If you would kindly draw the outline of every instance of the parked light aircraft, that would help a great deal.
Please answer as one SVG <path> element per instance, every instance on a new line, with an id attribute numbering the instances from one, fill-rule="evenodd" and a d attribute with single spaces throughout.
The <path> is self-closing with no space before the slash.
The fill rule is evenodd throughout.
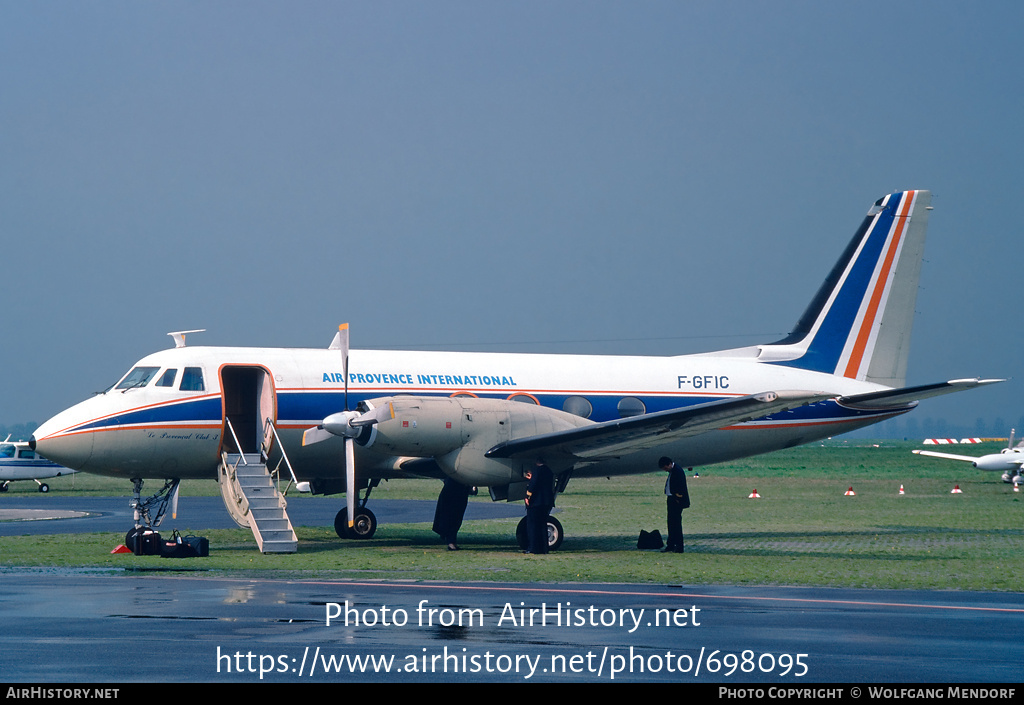
<path id="1" fill-rule="evenodd" d="M 29 447 L 29 443 L 21 441 L 10 441 L 10 434 L 4 442 L 0 443 L 0 492 L 6 492 L 11 481 L 34 480 L 38 486 L 39 491 L 45 493 L 49 491 L 49 485 L 39 480 L 73 474 L 77 471 L 62 466 L 42 457 Z"/>
<path id="2" fill-rule="evenodd" d="M 308 482 L 313 493 L 349 493 L 335 525 L 339 535 L 371 536 L 376 522 L 366 504 L 370 491 L 383 479 L 413 477 L 452 478 L 463 484 L 489 488 L 492 500 L 521 500 L 525 490 L 523 471 L 541 455 L 555 473 L 559 492 L 569 480 L 655 471 L 658 457 L 668 455 L 686 467 L 710 464 L 799 445 L 866 426 L 912 410 L 918 400 L 999 381 L 973 378 L 905 388 L 909 342 L 930 202 L 930 192 L 919 190 L 887 194 L 873 206 L 791 334 L 778 342 L 710 353 L 663 357 L 350 350 L 345 325 L 327 350 L 185 346 L 185 335 L 174 333 L 175 347 L 144 357 L 112 388 L 53 417 L 37 429 L 31 443 L 45 456 L 78 470 L 133 479 L 137 503 L 143 479 L 167 479 L 163 501 L 174 494 L 180 478 L 219 478 L 236 521 L 246 498 L 228 488 L 233 471 L 225 453 L 266 449 L 271 464 L 286 458 L 297 482 Z M 560 527 L 550 527 L 553 545 L 560 542 Z M 147 521 L 147 511 L 137 512 L 136 524 Z"/>
<path id="3" fill-rule="evenodd" d="M 977 457 L 915 449 L 912 453 L 933 457 L 969 462 L 976 468 L 981 470 L 1002 472 L 1002 482 L 1024 484 L 1024 476 L 1022 476 L 1021 469 L 1024 464 L 1024 441 L 1014 446 L 1015 429 L 1011 429 L 1008 446 L 1000 452 Z"/>

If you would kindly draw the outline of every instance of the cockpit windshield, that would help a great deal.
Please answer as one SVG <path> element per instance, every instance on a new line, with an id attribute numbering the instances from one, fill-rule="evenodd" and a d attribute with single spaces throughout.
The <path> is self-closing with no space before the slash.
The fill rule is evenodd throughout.
<path id="1" fill-rule="evenodd" d="M 133 388 L 138 388 L 146 386 L 160 368 L 158 367 L 145 367 L 141 366 L 133 369 L 125 376 L 117 386 L 116 389 L 121 390 L 127 390 Z"/>
<path id="2" fill-rule="evenodd" d="M 15 454 L 15 446 L 11 444 L 0 444 L 0 458 L 13 458 Z"/>

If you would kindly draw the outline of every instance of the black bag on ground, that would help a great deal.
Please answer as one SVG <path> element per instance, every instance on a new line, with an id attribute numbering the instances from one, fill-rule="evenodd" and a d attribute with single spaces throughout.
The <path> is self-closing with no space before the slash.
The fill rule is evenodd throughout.
<path id="1" fill-rule="evenodd" d="M 127 533 L 125 544 L 134 555 L 162 555 L 163 543 L 159 532 L 139 527 L 131 530 Z"/>
<path id="2" fill-rule="evenodd" d="M 664 546 L 663 540 L 659 530 L 655 530 L 652 532 L 641 530 L 637 543 L 637 548 L 642 550 L 653 549 L 658 549 Z"/>
<path id="3" fill-rule="evenodd" d="M 190 535 L 182 537 L 177 530 L 174 530 L 172 540 L 165 542 L 161 553 L 161 557 L 170 558 L 207 557 L 209 554 L 209 542 L 207 538 L 203 537 Z"/>

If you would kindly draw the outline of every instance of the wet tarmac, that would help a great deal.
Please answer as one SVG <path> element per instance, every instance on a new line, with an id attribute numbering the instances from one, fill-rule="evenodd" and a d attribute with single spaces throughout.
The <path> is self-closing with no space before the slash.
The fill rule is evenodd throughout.
<path id="1" fill-rule="evenodd" d="M 0 497 L 0 536 L 35 535 L 66 533 L 125 532 L 133 526 L 133 514 L 128 497 L 101 497 L 42 496 Z M 166 516 L 159 530 L 166 531 L 177 528 L 184 533 L 215 529 L 236 528 L 219 497 L 183 497 L 179 499 L 177 519 Z M 344 498 L 297 496 L 288 499 L 288 512 L 294 526 L 333 527 L 335 515 L 344 505 Z M 436 502 L 425 500 L 374 500 L 368 505 L 374 511 L 379 524 L 432 522 Z M 522 503 L 493 502 L 489 500 L 470 501 L 466 515 L 466 520 L 524 516 Z"/>
<path id="2" fill-rule="evenodd" d="M 664 681 L 696 683 L 757 683 L 768 687 L 802 687 L 812 683 L 1013 683 L 1021 680 L 1016 656 L 1024 620 L 1021 594 L 749 587 L 428 583 L 275 580 L 75 570 L 0 570 L 0 670 L 4 681 L 42 683 L 240 682 L 245 683 L 365 681 L 382 682 L 465 682 Z"/>
<path id="3" fill-rule="evenodd" d="M 0 582 L 0 681 L 28 683 L 235 683 L 367 681 L 376 682 L 468 682 L 661 681 L 798 687 L 810 683 L 1014 683 L 1021 680 L 1016 655 L 1024 628 L 1024 594 L 765 587 L 423 583 L 392 581 L 298 581 L 219 577 L 173 568 L 153 571 L 90 569 L 2 568 Z M 132 520 L 128 498 L 43 497 L 5 498 L 0 506 L 0 536 L 127 530 Z M 193 531 L 233 527 L 218 498 L 182 498 L 174 528 Z M 296 525 L 330 526 L 341 503 L 333 499 L 300 497 L 288 503 Z M 380 522 L 430 522 L 434 502 L 382 500 L 372 506 Z M 523 515 L 519 504 L 471 502 L 467 518 Z"/>

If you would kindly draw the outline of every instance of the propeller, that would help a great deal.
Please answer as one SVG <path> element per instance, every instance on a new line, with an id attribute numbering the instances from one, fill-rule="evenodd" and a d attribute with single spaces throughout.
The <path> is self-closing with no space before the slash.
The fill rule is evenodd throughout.
<path id="1" fill-rule="evenodd" d="M 177 515 L 179 492 L 180 484 L 180 480 L 175 486 L 171 498 L 171 507 L 172 519 L 176 519 Z"/>
<path id="2" fill-rule="evenodd" d="M 306 430 L 303 435 L 302 445 L 305 446 L 326 440 L 334 436 L 343 437 L 345 445 L 346 498 L 348 527 L 353 527 L 355 519 L 355 504 L 357 493 L 355 486 L 355 458 L 354 443 L 365 427 L 394 418 L 394 411 L 391 403 L 371 409 L 353 411 L 349 409 L 348 389 L 349 327 L 348 323 L 339 325 L 339 330 L 329 348 L 339 350 L 342 357 L 344 381 L 344 410 L 327 416 L 319 425 Z"/>

